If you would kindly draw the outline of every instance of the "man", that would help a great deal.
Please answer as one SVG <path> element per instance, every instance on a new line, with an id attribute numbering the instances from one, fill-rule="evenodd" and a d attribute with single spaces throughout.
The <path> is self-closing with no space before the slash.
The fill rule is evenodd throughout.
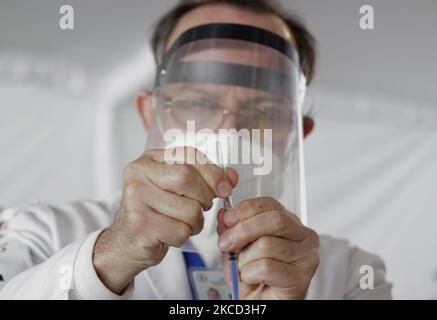
<path id="1" fill-rule="evenodd" d="M 41 204 L 5 210 L 2 214 L 2 242 L 6 244 L 6 251 L 0 254 L 0 272 L 3 277 L 1 298 L 62 299 L 191 299 L 194 295 L 190 286 L 185 257 L 178 249 L 202 230 L 206 219 L 202 213 L 211 209 L 213 200 L 230 196 L 238 184 L 239 173 L 231 169 L 224 171 L 213 163 L 202 165 L 182 163 L 170 164 L 165 161 L 165 149 L 147 149 L 140 158 L 128 165 L 124 173 L 124 188 L 121 198 L 101 202 L 85 201 L 59 206 Z M 317 235 L 315 231 L 303 225 L 297 217 L 273 197 L 256 197 L 235 204 L 234 209 L 218 212 L 218 245 L 222 253 L 222 272 L 229 287 L 231 282 L 227 254 L 233 252 L 239 253 L 239 294 L 241 299 L 390 299 L 391 285 L 386 282 L 384 265 L 378 257 L 350 247 L 347 242 Z M 264 0 L 249 1 L 237 0 L 221 1 L 205 0 L 201 1 L 184 1 L 162 18 L 156 29 L 153 41 L 156 57 L 160 63 L 187 31 L 203 25 L 235 24 L 268 33 L 296 48 L 299 54 L 299 64 L 309 83 L 313 76 L 315 57 L 313 39 L 305 27 Z M 147 131 L 151 129 L 154 119 L 162 120 L 166 116 L 156 117 L 155 95 L 145 91 L 137 98 L 137 110 Z M 360 268 L 364 265 L 372 266 L 374 278 L 372 285 L 366 288 L 360 287 Z M 306 136 L 313 130 L 312 119 L 304 118 L 302 130 Z M 220 127 L 235 127 L 232 122 L 239 110 L 226 113 L 232 115 L 231 120 L 222 121 Z M 271 65 L 270 57 L 265 63 Z M 158 77 L 166 75 L 164 71 Z M 191 73 L 186 78 L 194 77 Z"/>

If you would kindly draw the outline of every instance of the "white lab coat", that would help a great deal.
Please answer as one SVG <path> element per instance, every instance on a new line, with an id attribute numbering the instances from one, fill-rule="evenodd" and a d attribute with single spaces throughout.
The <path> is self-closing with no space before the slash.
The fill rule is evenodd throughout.
<path id="1" fill-rule="evenodd" d="M 98 235 L 111 224 L 119 205 L 119 195 L 107 201 L 83 201 L 55 206 L 41 203 L 21 206 L 4 210 L 0 215 L 0 299 L 192 299 L 190 287 L 181 250 L 171 248 L 161 264 L 146 270 L 137 276 L 134 282 L 121 295 L 117 295 L 108 290 L 97 276 L 92 263 L 93 248 Z M 385 268 L 382 260 L 376 256 L 350 246 L 347 241 L 335 239 L 327 236 L 320 236 L 320 265 L 312 281 L 306 299 L 391 299 L 391 284 L 385 280 Z M 360 288 L 360 279 L 365 275 L 360 273 L 360 268 L 364 265 L 370 265 L 374 271 L 374 289 L 364 289 Z"/>

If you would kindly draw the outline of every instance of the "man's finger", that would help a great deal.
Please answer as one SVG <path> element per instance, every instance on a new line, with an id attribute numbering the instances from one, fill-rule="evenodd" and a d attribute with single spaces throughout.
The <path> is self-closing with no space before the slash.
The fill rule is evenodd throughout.
<path id="1" fill-rule="evenodd" d="M 124 192 L 124 198 L 134 200 L 126 203 L 125 206 L 129 206 L 129 203 L 133 203 L 136 207 L 139 204 L 146 205 L 152 208 L 156 211 L 183 222 L 189 225 L 192 229 L 192 234 L 197 234 L 203 229 L 203 211 L 201 205 L 198 201 L 187 198 L 161 189 L 148 180 L 147 180 L 142 183 L 132 183 L 125 187 Z M 133 207 L 128 207 L 125 209 L 132 211 L 140 211 L 141 208 Z"/>
<path id="2" fill-rule="evenodd" d="M 148 206 L 148 213 L 147 222 L 149 226 L 150 234 L 148 238 L 158 242 L 166 244 L 170 246 L 179 247 L 183 245 L 187 240 L 190 236 L 192 232 L 191 227 L 187 224 L 178 220 L 172 218 L 168 216 L 157 212 L 152 208 Z M 142 218 L 138 220 L 143 221 Z"/>
<path id="3" fill-rule="evenodd" d="M 224 232 L 225 232 L 227 228 L 224 222 L 224 215 L 226 211 L 227 210 L 221 209 L 220 209 L 217 214 L 217 232 L 219 236 Z"/>
<path id="4" fill-rule="evenodd" d="M 206 210 L 211 206 L 212 202 L 215 197 L 214 193 L 196 169 L 189 165 L 175 165 L 167 164 L 164 162 L 158 162 L 150 158 L 146 158 L 144 161 L 150 170 L 144 170 L 146 177 L 159 187 L 163 189 L 179 195 L 182 195 L 197 201 L 201 203 L 204 210 Z"/>
<path id="5" fill-rule="evenodd" d="M 225 222 L 228 227 L 232 227 L 239 222 L 243 221 L 263 212 L 267 211 L 278 210 L 282 210 L 283 208 L 281 204 L 273 198 L 269 197 L 260 197 L 254 199 L 244 200 L 237 204 L 225 214 Z"/>
<path id="6" fill-rule="evenodd" d="M 234 189 L 238 183 L 239 179 L 239 175 L 237 171 L 234 169 L 230 167 L 227 167 L 225 170 L 226 176 L 228 177 L 229 181 L 231 184 Z"/>
<path id="7" fill-rule="evenodd" d="M 230 196 L 233 188 L 225 174 L 221 168 L 211 162 L 205 155 L 195 148 L 189 147 L 178 147 L 174 149 L 177 155 L 172 159 L 176 159 L 173 165 L 189 165 L 196 169 L 202 178 L 213 191 L 216 196 L 223 198 Z M 167 150 L 160 150 L 160 152 L 153 150 L 148 153 L 152 155 L 153 159 L 160 162 L 168 162 L 165 155 Z M 196 155 L 194 159 L 192 159 L 192 154 Z"/>
<path id="8" fill-rule="evenodd" d="M 240 269 L 246 265 L 260 259 L 267 258 L 286 263 L 292 263 L 300 260 L 307 254 L 308 248 L 301 242 L 296 242 L 281 238 L 269 236 L 264 236 L 249 245 L 240 252 L 238 258 L 238 264 Z"/>
<path id="9" fill-rule="evenodd" d="M 246 220 L 241 221 L 233 227 L 225 231 L 219 238 L 219 247 L 224 252 L 230 252 L 234 251 L 238 252 L 247 245 L 264 236 L 273 236 L 280 237 L 294 241 L 301 241 L 305 239 L 306 235 L 306 229 L 294 221 L 289 214 L 279 211 L 266 211 Z"/>
<path id="10" fill-rule="evenodd" d="M 244 266 L 240 272 L 242 281 L 250 285 L 254 285 L 262 283 L 277 288 L 288 288 L 300 282 L 298 266 L 281 262 L 273 259 L 264 258 L 253 262 Z"/>

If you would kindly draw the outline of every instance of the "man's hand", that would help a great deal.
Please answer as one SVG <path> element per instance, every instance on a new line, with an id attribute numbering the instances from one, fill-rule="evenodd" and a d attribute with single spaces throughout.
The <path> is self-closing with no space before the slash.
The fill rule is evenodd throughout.
<path id="1" fill-rule="evenodd" d="M 142 271 L 161 262 L 168 250 L 169 246 L 181 247 L 192 235 L 200 233 L 203 228 L 203 212 L 211 209 L 213 198 L 230 196 L 235 181 L 231 186 L 232 178 L 237 176 L 236 172 L 228 171 L 229 179 L 225 177 L 221 169 L 210 162 L 204 161 L 206 157 L 198 151 L 191 148 L 183 148 L 185 155 L 195 155 L 199 157 L 204 157 L 200 163 L 208 164 L 189 164 L 188 159 L 176 159 L 177 164 L 169 164 L 164 161 L 165 150 L 148 150 L 137 160 L 129 164 L 124 173 L 124 189 L 120 207 L 113 225 L 101 234 L 95 246 L 93 261 L 97 273 L 100 278 L 111 291 L 119 293 Z"/>
<path id="2" fill-rule="evenodd" d="M 219 246 L 223 253 L 222 258 L 222 264 L 228 286 L 230 288 L 230 274 L 228 257 L 226 253 L 233 252 L 238 253 L 238 265 L 240 273 L 239 294 L 241 299 L 304 299 L 311 281 L 318 267 L 319 261 L 318 249 L 319 245 L 319 238 L 316 232 L 302 225 L 298 217 L 290 213 L 278 202 L 274 198 L 264 197 L 241 202 L 228 211 L 219 211 L 218 220 Z"/>

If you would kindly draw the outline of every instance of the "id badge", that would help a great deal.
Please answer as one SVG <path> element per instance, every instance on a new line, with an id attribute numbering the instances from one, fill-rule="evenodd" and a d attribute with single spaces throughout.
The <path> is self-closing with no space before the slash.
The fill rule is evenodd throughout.
<path id="1" fill-rule="evenodd" d="M 231 300 L 231 294 L 227 287 L 223 274 L 221 270 L 210 270 L 202 268 L 194 268 L 189 270 L 190 277 L 190 281 L 194 297 L 197 300 Z"/>

